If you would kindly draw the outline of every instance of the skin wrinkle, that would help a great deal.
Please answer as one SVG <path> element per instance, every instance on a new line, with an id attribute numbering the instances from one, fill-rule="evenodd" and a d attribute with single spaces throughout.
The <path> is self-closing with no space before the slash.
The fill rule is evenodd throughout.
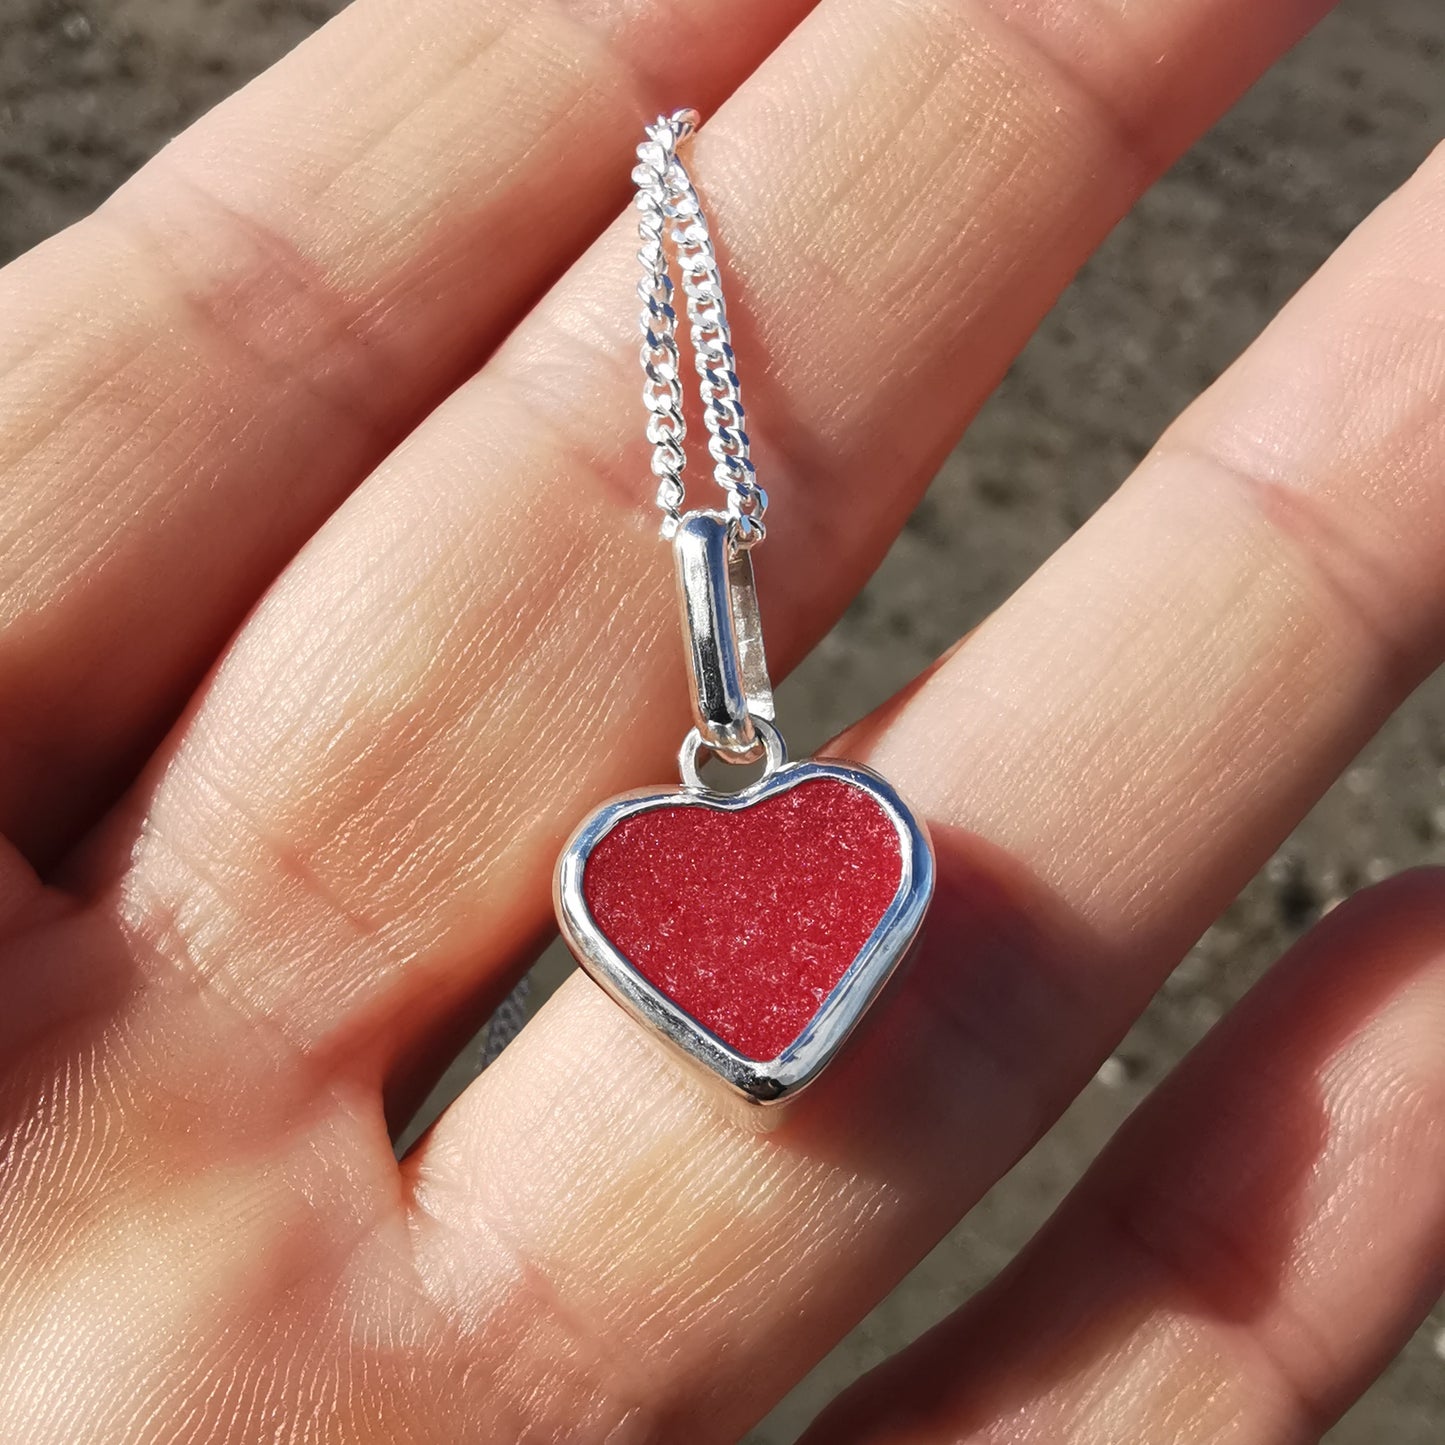
<path id="1" fill-rule="evenodd" d="M 788 419 L 788 424 L 769 429 L 770 436 L 775 430 L 778 435 L 791 437 L 797 433 L 799 429 L 797 416 Z M 634 483 L 628 483 L 627 500 L 632 510 L 636 510 L 638 502 Z M 769 404 L 769 398 L 765 396 L 760 399 L 755 398 L 756 404 L 753 409 L 754 416 L 767 411 Z M 716 159 L 717 163 L 725 167 L 733 163 L 727 155 L 720 154 Z M 710 175 L 711 169 L 715 169 L 713 156 L 710 151 L 706 157 Z M 760 438 L 760 448 L 766 452 L 768 445 L 768 438 Z M 739 314 L 745 317 L 750 309 L 744 305 Z M 715 187 L 720 193 L 725 193 L 725 187 L 721 184 Z M 745 341 L 740 339 L 739 343 L 740 351 L 746 347 Z M 796 443 L 789 443 L 789 451 L 796 451 Z M 700 150 L 706 143 L 706 135 L 699 142 Z M 570 308 L 566 308 L 563 315 L 570 314 Z M 503 360 L 505 361 L 507 353 L 503 352 Z M 741 279 L 746 282 L 746 274 Z M 743 300 L 748 300 L 744 294 Z M 541 383 L 546 386 L 546 380 Z M 756 424 L 753 429 L 757 432 Z M 699 160 L 699 167 L 703 163 Z M 784 491 L 787 485 L 785 480 Z M 719 152 L 723 148 L 718 147 Z M 761 309 L 756 307 L 751 309 Z"/>
<path id="2" fill-rule="evenodd" d="M 157 415 L 149 413 L 103 456 L 64 456 L 58 460 L 89 489 L 87 516 L 92 524 L 107 523 L 109 534 L 105 542 L 82 554 L 76 541 L 67 548 L 22 546 L 6 556 L 7 564 L 0 605 L 6 626 L 3 658 L 9 666 L 34 664 L 26 669 L 43 677 L 57 670 L 51 649 L 57 619 L 89 608 L 109 577 L 115 576 L 126 538 L 141 521 L 136 508 L 107 481 L 107 475 L 143 466 L 175 448 L 177 433 L 167 430 L 152 438 L 147 432 Z M 22 696 L 17 723 L 12 729 L 15 747 L 43 756 L 56 748 L 55 730 L 67 725 L 66 709 L 43 698 L 32 702 Z M 34 517 L 20 517 L 15 529 L 35 537 L 68 524 L 59 506 L 47 527 Z M 45 605 L 62 580 L 66 586 L 52 607 Z M 93 644 L 83 650 L 94 656 L 98 650 Z M 183 470 L 189 456 L 176 459 Z"/>
<path id="3" fill-rule="evenodd" d="M 639 493 L 638 477 L 647 473 L 646 463 L 639 464 L 641 450 L 627 426 L 627 444 L 622 444 L 623 421 L 619 417 L 616 438 L 601 438 L 572 418 L 566 386 L 557 379 L 558 368 L 546 362 L 510 372 L 505 350 L 487 374 L 487 384 L 498 386 L 498 405 L 520 414 L 534 434 L 549 443 L 553 469 L 587 488 L 577 509 L 589 529 L 606 536 L 620 528 L 631 534 L 648 532 L 647 543 L 654 542 L 657 514 L 646 491 Z M 577 327 L 565 330 L 567 341 L 585 348 L 590 364 L 601 366 L 605 351 L 612 357 L 605 367 L 622 386 L 622 370 L 616 350 Z M 582 546 L 583 528 L 579 526 L 572 545 Z M 567 368 L 567 381 L 575 380 L 575 370 Z"/>
<path id="4" fill-rule="evenodd" d="M 329 1089 L 340 1086 L 334 1065 L 345 1055 L 322 1056 L 308 1061 L 309 1050 L 292 1037 L 288 1028 L 227 987 L 224 974 L 203 965 L 202 954 L 191 945 L 187 928 L 180 922 L 183 914 L 203 905 L 167 904 L 138 895 L 133 888 L 127 892 L 123 908 L 125 951 L 149 957 L 172 980 L 180 982 L 186 991 L 215 1000 L 246 1032 L 262 1034 L 281 1050 L 278 1072 L 298 1071 L 318 1085 L 329 1079 Z M 193 861 L 186 865 L 194 878 L 216 891 L 222 888 L 218 880 L 198 874 Z M 108 920 L 113 916 L 102 907 L 99 915 Z"/>
<path id="5" fill-rule="evenodd" d="M 160 190 L 174 190 L 207 219 L 198 228 L 212 236 L 205 269 L 176 245 L 174 214 L 157 215 L 137 197 L 133 205 L 123 188 L 96 216 L 111 223 L 130 241 L 128 265 L 143 257 L 187 324 L 181 329 L 204 349 L 231 356 L 260 383 L 266 396 L 286 396 L 294 386 L 357 435 L 360 454 L 378 454 L 397 440 L 394 427 L 379 416 L 373 399 L 401 368 L 401 350 L 368 321 L 366 300 L 328 283 L 323 273 L 280 231 L 259 216 L 239 211 L 177 166 L 168 166 L 162 151 L 163 180 L 153 178 Z M 216 255 L 235 255 L 240 276 L 222 283 L 215 270 Z M 295 312 L 306 318 L 289 325 L 276 319 Z M 248 289 L 268 298 L 270 304 L 255 306 Z M 197 227 L 185 226 L 180 231 L 190 238 Z M 338 366 L 336 349 L 345 351 Z"/>
<path id="6" fill-rule="evenodd" d="M 1150 53 L 1133 23 L 1143 17 L 1130 13 L 1132 0 L 975 0 L 995 14 L 999 22 L 1027 35 L 1032 46 L 1049 55 L 1050 64 L 1073 73 L 1089 74 L 1101 55 L 1120 57 L 1119 73 L 1132 77 L 1147 78 L 1155 66 L 1168 57 Z"/>
<path id="7" fill-rule="evenodd" d="M 156 1172 L 148 1189 L 138 1188 L 145 1171 L 118 1154 L 119 1144 L 107 1144 L 106 1133 L 117 1119 L 147 1117 L 154 1135 L 169 1133 L 173 1144 L 185 1140 L 199 1111 L 196 1101 L 152 1079 L 144 1090 L 133 1082 L 140 1073 L 141 1051 L 118 1026 L 104 1033 L 81 1037 L 50 1067 L 39 1057 L 18 1079 L 31 1085 L 37 1075 L 54 1090 L 46 1108 L 27 1117 L 21 1133 L 8 1124 L 6 1162 L 10 1207 L 44 1214 L 46 1235 L 70 1230 L 94 1238 L 102 1222 L 116 1218 L 116 1186 L 123 1182 L 140 1204 L 165 1198 L 171 1181 L 164 1171 Z M 90 1176 L 100 1189 L 86 1188 L 85 1159 L 96 1159 Z M 55 1268 L 69 1268 L 75 1263 L 57 1251 Z M 24 1216 L 6 1221 L 23 1238 Z M 237 1144 L 247 1132 L 230 1128 L 224 1133 Z M 297 1128 L 312 1120 L 315 1110 L 307 1110 Z"/>
<path id="8" fill-rule="evenodd" d="M 750 375 L 815 371 L 821 342 L 813 319 L 823 302 L 794 322 L 796 294 L 853 296 L 856 278 L 841 279 L 851 262 L 832 237 L 857 233 L 853 212 L 891 206 L 900 168 L 919 168 L 906 141 L 907 125 L 890 117 L 890 130 L 902 155 L 876 167 L 881 182 L 872 195 L 859 194 L 845 225 L 834 204 L 817 199 L 819 182 L 813 171 L 778 176 L 778 187 L 811 192 L 809 209 L 821 209 L 832 218 L 823 230 L 793 213 L 764 218 L 771 247 L 783 260 L 783 266 L 753 275 L 744 255 L 732 269 L 740 356 L 751 359 Z M 1048 117 L 1050 150 L 1078 148 L 1073 132 L 1065 134 L 1048 100 L 1004 73 L 1003 61 L 962 27 L 923 31 L 930 58 L 928 90 L 955 75 L 958 89 L 973 99 L 961 115 L 939 111 L 935 121 L 960 134 L 959 148 L 937 161 L 971 189 L 1008 199 L 1010 180 L 1032 180 L 1031 147 L 1022 140 L 1013 147 L 1014 159 L 1000 153 L 997 137 L 1017 131 L 1019 110 Z M 819 394 L 828 405 L 821 413 L 805 414 L 773 389 L 751 392 L 750 415 L 759 463 L 771 483 L 786 460 L 776 493 L 802 492 L 809 477 L 827 477 L 847 460 L 839 455 L 838 396 L 872 391 L 871 407 L 886 409 L 890 399 L 876 391 L 880 374 L 893 390 L 909 390 L 909 377 L 920 364 L 905 353 L 882 358 L 849 346 L 838 351 L 848 370 Z M 925 238 L 914 237 L 913 250 L 940 250 L 918 274 L 926 281 L 951 268 L 966 278 L 964 295 L 953 289 L 949 310 L 959 312 L 953 330 L 984 323 L 967 300 L 967 288 L 975 286 L 985 295 L 982 270 L 995 269 L 990 295 L 1003 295 L 1015 250 L 1000 267 L 997 256 L 967 256 L 960 266 L 958 253 L 986 235 L 977 197 L 957 210 L 963 218 L 955 231 L 925 209 L 919 220 L 933 227 Z M 712 144 L 706 132 L 698 143 L 697 171 L 710 177 L 710 191 L 720 196 L 745 195 L 749 186 L 735 147 Z M 814 528 L 825 525 L 817 508 L 795 512 L 779 526 Z M 764 341 L 746 327 L 749 315 L 773 317 L 769 330 L 778 341 Z M 887 264 L 873 263 L 881 273 L 871 287 L 884 296 L 895 283 L 912 292 L 913 282 L 890 282 Z M 850 158 L 851 187 L 856 190 L 868 172 Z M 821 138 L 805 136 L 799 152 L 805 157 L 819 148 Z M 879 86 L 875 74 L 859 76 L 865 95 Z M 918 11 L 941 28 L 949 12 Z M 852 370 L 866 366 L 869 382 L 853 382 Z M 989 377 L 980 376 L 970 393 L 981 397 Z M 726 211 L 716 229 L 726 242 L 729 226 Z M 994 121 L 973 115 L 977 105 L 987 105 Z M 910 249 L 899 239 L 888 245 L 888 254 Z M 981 133 L 995 136 L 985 147 L 975 138 Z M 906 12 L 915 28 L 924 28 L 911 10 Z M 840 111 L 838 124 L 845 127 L 851 114 Z M 780 616 L 791 609 L 781 604 L 774 609 Z M 978 73 L 961 83 L 970 66 Z"/>
<path id="9" fill-rule="evenodd" d="M 96 1232 L 92 1226 L 91 1230 L 87 1231 L 89 1237 L 91 1237 L 97 1244 L 100 1243 L 100 1237 L 98 1237 L 97 1230 Z M 13 1331 L 9 1338 L 12 1338 L 12 1342 L 13 1341 L 19 1342 L 20 1338 L 24 1337 L 18 1337 Z"/>
<path id="10" fill-rule="evenodd" d="M 1241 1370 L 1242 1378 L 1280 1402 L 1282 1411 L 1291 1419 L 1301 1439 L 1319 1440 L 1334 1422 L 1332 1413 L 1264 1337 L 1250 1333 L 1234 1337 L 1230 1367 L 1239 1370 L 1249 1359 L 1249 1367 Z M 1146 1196 L 1137 1203 L 1123 1200 L 1115 1213 L 1113 1236 L 1123 1253 L 1134 1252 L 1182 1296 L 1186 1306 L 1196 1300 L 1204 1317 L 1214 1316 L 1217 1293 L 1212 1281 L 1201 1277 L 1206 1264 L 1175 1248 L 1163 1249 L 1146 1224 L 1148 1204 L 1163 1202 Z M 1233 1268 L 1254 1276 L 1254 1284 L 1266 1294 L 1272 1293 L 1273 1282 L 1268 1274 L 1255 1270 L 1227 1237 L 1217 1234 L 1206 1219 L 1196 1214 L 1189 1216 L 1191 1228 L 1197 1232 L 1196 1243 L 1204 1243 L 1212 1263 L 1219 1263 L 1221 1256 L 1230 1260 Z M 1194 1441 L 1197 1416 L 1191 1413 L 1185 1417 L 1179 1439 Z M 1228 1369 L 1216 1370 L 1216 1390 L 1227 1391 Z M 1185 1204 L 1177 1195 L 1169 1200 L 1170 1208 L 1181 1209 Z M 1322 1352 L 1318 1358 L 1328 1360 L 1332 1352 Z"/>
<path id="11" fill-rule="evenodd" d="M 1025 19 L 1025 10 L 1007 0 L 931 0 L 936 3 L 966 6 L 981 28 L 986 28 L 1009 37 L 1009 42 L 1025 54 L 1031 65 L 1047 75 L 1049 92 L 1070 102 L 1060 108 L 1086 115 L 1110 138 L 1108 159 L 1111 165 L 1123 169 L 1140 189 L 1175 160 L 1178 140 L 1160 129 L 1154 104 L 1140 106 L 1119 103 L 1116 76 L 1148 73 L 1148 68 L 1128 65 L 1131 48 L 1128 27 L 1118 26 L 1111 37 L 1120 47 L 1111 57 L 1109 83 L 1101 83 L 1093 67 L 1083 63 L 1081 57 L 1070 57 L 1049 39 L 1047 30 L 1035 20 Z"/>
<path id="12" fill-rule="evenodd" d="M 1260 522 L 1270 528 L 1281 547 L 1313 584 L 1316 604 L 1326 603 L 1336 625 L 1345 629 L 1360 628 L 1388 678 L 1390 695 L 1411 690 L 1422 666 L 1422 655 L 1430 651 L 1417 626 L 1412 629 L 1395 624 L 1390 610 L 1377 605 L 1391 564 L 1382 550 L 1372 549 L 1349 519 L 1334 516 L 1330 501 L 1279 482 L 1241 473 L 1215 457 L 1189 448 L 1187 443 L 1168 452 L 1158 463 L 1166 470 L 1195 463 L 1244 499 Z"/>
<path id="13" fill-rule="evenodd" d="M 424 741 L 428 731 L 415 717 L 409 703 L 394 708 L 387 702 L 389 709 L 401 715 L 412 735 L 419 742 Z M 431 564 L 433 571 L 447 566 L 452 556 L 462 562 L 470 538 L 462 534 L 435 563 Z M 397 657 L 390 654 L 376 654 L 367 675 L 375 675 L 395 670 Z M 385 734 L 384 728 L 353 717 L 346 725 L 351 732 Z M 206 729 L 211 735 L 210 741 L 215 748 L 224 748 L 224 739 L 216 735 L 216 728 L 206 728 L 208 714 L 204 709 L 194 726 Z M 244 673 L 245 669 L 233 656 L 229 667 L 223 666 L 217 682 L 224 686 L 232 672 Z M 419 580 L 410 595 L 415 598 L 426 597 L 428 582 L 433 580 L 430 574 Z M 473 628 L 470 634 L 486 640 L 487 646 L 495 650 L 502 645 L 486 631 L 478 632 Z M 410 629 L 394 628 L 393 632 L 400 644 L 415 646 L 407 634 Z M 418 681 L 411 690 L 413 694 L 426 695 L 427 691 L 423 681 Z M 232 802 L 239 806 L 241 795 L 233 785 L 228 792 Z M 377 745 L 373 743 L 362 757 L 363 761 L 374 754 Z M 448 626 L 459 629 L 466 624 L 463 616 Z M 279 681 L 291 673 L 290 663 L 295 659 L 287 658 L 288 665 Z M 282 739 L 272 738 L 267 740 L 268 746 L 274 748 Z M 433 707 L 446 704 L 449 700 L 444 694 Z M 515 611 L 502 608 L 504 616 L 515 616 Z M 328 747 L 334 747 L 340 736 L 329 740 Z M 209 786 L 219 786 L 219 779 L 212 777 Z M 395 610 L 396 602 L 389 599 L 389 605 Z M 250 823 L 254 832 L 255 819 Z"/>
<path id="14" fill-rule="evenodd" d="M 668 1123 L 662 1133 L 657 1126 L 647 1126 L 647 1139 L 634 1145 L 648 1162 L 639 1178 L 621 1199 L 610 1201 L 607 1191 L 582 1190 L 576 1198 L 592 1198 L 585 1214 L 595 1222 L 601 1209 L 624 1224 L 635 1214 L 638 1225 L 664 1208 L 669 1196 L 702 1201 L 715 1191 L 700 1188 L 698 1171 L 675 1172 L 672 1140 L 680 1124 Z M 417 1162 L 416 1199 L 420 1208 L 448 1223 L 457 1206 L 464 1206 L 466 1218 L 484 1220 L 489 1231 L 501 1228 L 502 1207 L 488 1201 L 486 1189 L 488 1149 L 482 1147 L 476 1181 L 480 1192 L 461 1201 L 449 1188 L 443 1196 L 436 1193 L 429 1169 Z M 626 1245 L 625 1236 L 614 1230 L 612 1247 L 590 1266 L 598 1272 L 588 1291 L 595 1301 L 615 1300 L 620 1307 L 637 1285 L 644 1285 L 649 1261 Z M 565 1108 L 569 1095 L 560 1075 L 558 1088 L 547 1090 L 541 1098 L 528 1100 L 527 1132 L 541 1143 L 557 1133 L 546 1121 L 566 1118 Z M 701 1164 L 704 1175 L 729 1181 L 750 1176 L 734 1162 L 749 1145 L 741 1137 Z M 670 1073 L 654 1046 L 645 1040 L 622 1037 L 627 1053 L 637 1054 L 647 1073 L 664 1078 Z M 722 1249 L 721 1265 L 730 1251 L 724 1236 L 697 1218 L 688 1233 L 696 1231 Z M 692 1116 L 707 1108 L 705 1100 L 689 1091 L 670 1111 Z M 532 1205 L 519 1200 L 514 1210 L 506 1210 L 529 1229 Z M 619 1171 L 619 1162 L 599 1156 L 591 1164 L 614 1178 Z M 790 1179 L 780 1175 L 774 1185 L 805 1206 Z M 755 1192 L 763 1188 L 762 1178 L 752 1178 L 756 1209 L 766 1204 Z M 535 1265 L 550 1278 L 557 1272 L 541 1259 Z M 574 1298 L 568 1311 L 584 1310 L 582 1302 Z M 666 1286 L 660 1281 L 645 1285 L 645 1292 Z M 615 1321 L 607 1326 L 615 1332 Z"/>
<path id="15" fill-rule="evenodd" d="M 502 1412 L 512 1422 L 500 1438 L 552 1438 L 544 1421 L 555 1414 L 556 1375 L 560 1367 L 569 1374 L 568 1394 L 584 1417 L 602 1408 L 604 1416 L 620 1423 L 649 1414 L 645 1390 L 637 1388 L 638 1401 L 626 1403 L 627 1390 L 617 1391 L 617 1381 L 633 1374 L 632 1362 L 607 1341 L 606 1332 L 573 1314 L 561 1296 L 556 1295 L 544 1271 L 531 1264 L 508 1237 L 488 1224 L 481 1237 L 468 1233 L 465 1253 L 471 1257 L 479 1244 L 493 1246 L 488 1262 L 494 1281 L 494 1295 L 486 1311 L 469 1318 L 458 1302 L 442 1306 L 463 1343 L 462 1358 L 508 1362 L 505 1371 L 523 1370 L 523 1378 L 512 1381 L 501 1367 L 494 1366 L 491 1391 L 473 1396 L 476 1400 L 488 1399 L 488 1413 Z M 448 1224 L 429 1216 L 426 1231 L 417 1238 L 429 1254 L 437 1252 L 437 1232 L 449 1233 Z M 579 1389 L 576 1351 L 580 1348 L 589 1363 L 580 1372 L 589 1381 L 585 1391 Z M 523 1346 L 542 1328 L 547 1336 L 529 1351 Z M 570 1439 L 596 1438 L 576 1423 Z M 508 1265 L 499 1278 L 495 1257 L 498 1250 Z M 524 1392 L 530 1388 L 539 1397 L 530 1405 Z M 532 1376 L 527 1373 L 538 1361 L 545 1362 Z M 555 1339 L 562 1325 L 562 1339 Z"/>
<path id="16" fill-rule="evenodd" d="M 506 1262 L 516 1282 L 498 1289 L 506 1293 L 508 1310 L 523 1313 L 537 1312 L 563 1328 L 571 1350 L 583 1352 L 583 1361 L 573 1361 L 600 1391 L 605 1380 L 606 1394 L 621 1419 L 634 1420 L 650 1412 L 647 1369 L 634 1359 L 625 1342 L 612 1338 L 605 1323 L 594 1319 L 588 1311 L 576 1309 L 553 1283 L 546 1269 L 533 1263 L 524 1245 L 515 1235 L 500 1228 L 495 1218 L 478 1211 L 471 1216 L 472 1223 L 481 1225 L 485 1237 Z M 473 1236 L 470 1230 L 456 1242 L 461 1249 L 473 1248 Z M 445 1224 L 433 1219 L 438 1228 L 447 1229 Z"/>
<path id="17" fill-rule="evenodd" d="M 1350 500 L 1362 525 L 1388 526 L 1392 518 L 1409 514 L 1445 531 L 1445 513 L 1432 506 L 1436 493 L 1425 481 L 1429 458 L 1439 453 L 1438 396 L 1445 383 L 1445 354 L 1434 318 L 1445 277 L 1438 264 L 1445 213 L 1445 151 L 1442 147 L 1425 160 L 1412 178 L 1342 245 L 1337 263 L 1326 267 L 1310 285 L 1314 303 L 1295 323 L 1268 327 L 1254 352 L 1272 360 L 1278 377 L 1269 389 L 1241 387 L 1228 372 L 1171 431 L 1238 472 L 1294 487 L 1312 477 L 1314 490 Z"/>
<path id="18" fill-rule="evenodd" d="M 525 70 L 496 63 L 509 45 L 520 52 L 528 37 L 548 36 L 548 26 L 566 24 L 559 6 L 511 5 L 504 17 L 496 17 L 497 7 L 432 6 L 438 17 L 451 13 L 447 43 L 412 51 L 414 64 L 426 67 L 428 84 L 415 86 L 412 72 L 396 66 L 394 42 L 407 32 L 405 20 L 390 28 L 377 25 L 378 6 L 362 4 L 284 62 L 284 69 L 303 74 L 313 50 L 337 52 L 345 35 L 375 32 L 354 57 L 350 76 L 328 75 L 313 92 L 291 91 L 292 104 L 325 116 L 335 130 L 338 97 L 368 90 L 387 113 L 374 125 L 369 109 L 348 107 L 346 157 L 340 167 L 315 168 L 315 152 L 294 139 L 313 130 L 303 123 L 288 140 L 287 165 L 239 169 L 218 163 L 234 155 L 219 139 L 230 128 L 222 123 L 190 135 L 161 155 L 166 167 L 160 174 L 147 170 L 117 193 L 116 201 L 153 200 L 145 192 L 190 164 L 189 186 L 254 224 L 272 207 L 294 233 L 294 239 L 267 225 L 279 245 L 299 257 L 328 250 L 350 258 L 337 279 L 358 296 L 370 289 L 355 267 L 364 256 L 380 281 L 393 284 L 391 249 L 399 242 L 405 259 L 433 254 L 434 244 L 415 245 L 415 228 L 396 215 L 398 199 L 426 202 L 409 171 L 374 164 L 389 149 L 404 152 L 403 133 L 413 127 L 430 134 L 425 118 L 468 114 L 472 106 L 456 107 L 453 92 L 460 88 L 496 105 L 496 85 L 465 85 L 475 71 L 509 85 L 512 100 L 521 89 L 512 79 L 528 73 L 526 93 L 547 101 L 550 125 L 572 113 L 579 95 L 591 92 L 595 104 L 615 88 L 603 67 L 589 65 L 595 56 L 616 59 L 583 29 L 567 30 L 555 46 L 543 43 Z M 494 128 L 508 143 L 508 152 L 487 176 L 500 194 L 521 175 L 518 163 L 538 144 L 536 124 Z M 367 203 L 368 192 L 389 185 L 387 207 Z M 361 230 L 334 221 L 339 214 L 372 222 Z M 428 226 L 445 239 L 444 217 L 434 212 Z M 242 103 L 233 101 L 221 108 L 224 123 Z M 215 192 L 218 182 L 234 193 L 228 201 Z M 369 305 L 385 300 L 386 290 L 377 288 Z M 276 183 L 278 175 L 289 185 L 290 194 Z M 546 82 L 563 82 L 560 95 Z M 369 128 L 358 132 L 357 117 Z"/>

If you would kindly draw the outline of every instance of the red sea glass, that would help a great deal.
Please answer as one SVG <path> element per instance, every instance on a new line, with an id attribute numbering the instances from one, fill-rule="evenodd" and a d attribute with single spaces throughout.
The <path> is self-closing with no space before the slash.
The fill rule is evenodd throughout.
<path id="1" fill-rule="evenodd" d="M 878 802 L 861 789 L 831 778 L 807 781 L 738 811 L 693 805 L 654 808 L 625 818 L 595 846 L 586 864 L 582 889 L 595 922 L 634 967 L 672 1001 L 737 1052 L 754 1061 L 771 1061 L 798 1037 L 865 945 L 901 885 L 902 856 L 895 826 Z"/>

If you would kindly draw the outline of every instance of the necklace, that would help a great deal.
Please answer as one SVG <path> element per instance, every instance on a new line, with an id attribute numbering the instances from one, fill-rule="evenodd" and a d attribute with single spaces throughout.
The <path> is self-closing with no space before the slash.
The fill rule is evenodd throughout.
<path id="1" fill-rule="evenodd" d="M 680 751 L 681 786 L 635 792 L 609 801 L 582 822 L 560 855 L 554 890 L 560 929 L 577 960 L 612 997 L 681 1054 L 753 1102 L 770 1103 L 798 1093 L 827 1067 L 916 940 L 934 888 L 933 855 L 925 828 L 885 779 L 860 765 L 830 760 L 790 761 L 778 728 L 763 646 L 751 551 L 764 538 L 767 495 L 755 480 L 715 247 L 694 185 L 678 150 L 699 123 L 686 109 L 655 120 L 637 151 L 643 392 L 664 534 L 673 548 L 695 722 Z M 684 511 L 685 420 L 669 248 L 680 271 L 715 480 L 726 495 L 726 509 Z M 698 772 L 707 755 L 728 763 L 764 763 L 761 778 L 733 794 L 712 790 Z"/>

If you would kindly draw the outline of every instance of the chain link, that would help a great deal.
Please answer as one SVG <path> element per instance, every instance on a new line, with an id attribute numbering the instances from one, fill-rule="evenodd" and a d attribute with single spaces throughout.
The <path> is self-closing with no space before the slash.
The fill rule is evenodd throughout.
<path id="1" fill-rule="evenodd" d="M 638 284 L 644 379 L 643 398 L 648 413 L 647 436 L 652 448 L 651 470 L 658 480 L 657 503 L 666 515 L 665 530 L 675 528 L 684 504 L 685 422 L 669 245 L 675 254 L 684 294 L 715 482 L 726 492 L 735 546 L 746 549 L 762 539 L 767 497 L 755 478 L 716 252 L 696 189 L 677 150 L 699 125 L 696 111 L 678 110 L 648 126 L 631 179 L 636 183 L 642 277 Z"/>

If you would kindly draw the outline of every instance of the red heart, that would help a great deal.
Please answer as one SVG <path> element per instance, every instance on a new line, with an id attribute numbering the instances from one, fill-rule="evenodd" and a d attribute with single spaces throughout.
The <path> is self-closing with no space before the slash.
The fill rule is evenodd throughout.
<path id="1" fill-rule="evenodd" d="M 696 802 L 648 809 L 624 818 L 598 842 L 586 862 L 583 887 L 588 909 L 599 928 L 634 968 L 677 1005 L 738 1053 L 754 1061 L 772 1061 L 799 1036 L 862 950 L 899 890 L 903 866 L 897 827 L 876 799 L 860 788 L 834 778 L 816 778 L 739 809 L 725 810 Z"/>

